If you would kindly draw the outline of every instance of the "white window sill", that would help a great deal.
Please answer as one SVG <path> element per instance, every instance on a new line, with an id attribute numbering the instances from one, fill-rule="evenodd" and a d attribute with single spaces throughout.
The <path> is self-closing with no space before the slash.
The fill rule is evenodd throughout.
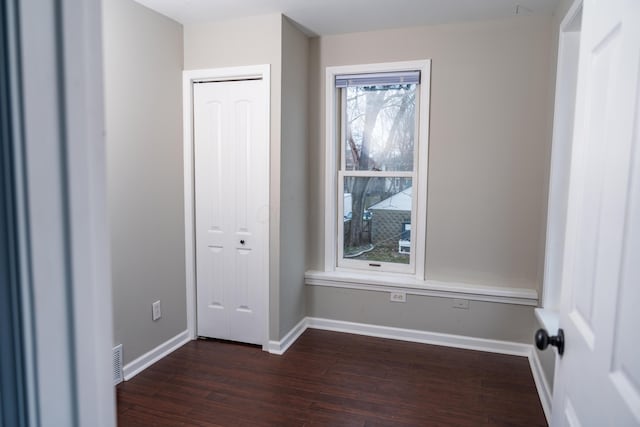
<path id="1" fill-rule="evenodd" d="M 533 289 L 514 288 L 427 280 L 418 280 L 410 276 L 395 275 L 380 273 L 373 274 L 367 273 L 336 271 L 327 272 L 314 270 L 310 270 L 305 273 L 305 285 L 324 286 L 384 292 L 393 292 L 402 291 L 409 295 L 417 295 L 454 298 L 510 304 L 533 306 L 538 306 L 538 292 Z"/>

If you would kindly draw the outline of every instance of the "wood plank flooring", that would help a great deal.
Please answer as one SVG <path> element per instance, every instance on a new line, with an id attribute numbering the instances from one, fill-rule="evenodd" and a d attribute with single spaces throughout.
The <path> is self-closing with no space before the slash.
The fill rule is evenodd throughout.
<path id="1" fill-rule="evenodd" d="M 212 340 L 193 341 L 117 388 L 118 426 L 404 426 L 545 426 L 546 422 L 526 358 L 412 343 L 318 330 L 307 330 L 283 356 L 270 355 L 257 347 Z"/>

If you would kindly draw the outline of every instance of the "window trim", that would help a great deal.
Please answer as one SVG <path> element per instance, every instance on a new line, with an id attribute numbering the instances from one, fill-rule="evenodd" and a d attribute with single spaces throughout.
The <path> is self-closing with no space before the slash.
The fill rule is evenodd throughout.
<path id="1" fill-rule="evenodd" d="M 421 74 L 421 82 L 419 86 L 418 145 L 416 164 L 417 183 L 418 191 L 414 193 L 416 208 L 415 235 L 415 245 L 414 272 L 405 273 L 385 272 L 383 273 L 425 279 L 425 272 L 427 201 L 428 153 L 430 105 L 430 81 L 431 59 L 423 60 L 326 67 L 325 79 L 325 184 L 324 188 L 325 205 L 324 268 L 325 272 L 338 271 L 362 271 L 362 269 L 338 267 L 338 217 L 340 204 L 338 200 L 338 162 L 341 145 L 338 144 L 341 133 L 337 121 L 338 103 L 342 102 L 338 90 L 334 83 L 336 75 L 419 70 Z"/>

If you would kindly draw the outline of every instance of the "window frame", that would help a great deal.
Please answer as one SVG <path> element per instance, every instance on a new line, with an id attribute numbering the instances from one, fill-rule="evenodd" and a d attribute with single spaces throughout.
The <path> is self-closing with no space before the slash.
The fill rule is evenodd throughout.
<path id="1" fill-rule="evenodd" d="M 326 127 L 325 178 L 325 271 L 365 271 L 380 274 L 401 275 L 425 279 L 426 228 L 429 124 L 430 76 L 431 60 L 412 61 L 327 67 L 325 78 L 326 100 L 325 123 Z M 344 175 L 341 167 L 342 157 L 342 144 L 341 137 L 343 133 L 341 115 L 344 107 L 340 89 L 335 86 L 336 75 L 388 72 L 400 72 L 413 70 L 421 71 L 421 81 L 417 87 L 416 108 L 417 134 L 414 161 L 414 170 L 409 173 L 413 176 L 412 227 L 412 249 L 409 267 L 405 264 L 383 263 L 384 267 L 371 267 L 364 261 L 341 260 L 342 254 L 341 240 L 338 235 L 344 228 L 337 219 L 342 216 L 343 202 L 339 196 L 344 193 L 337 187 L 343 183 Z M 396 172 L 388 172 L 393 176 L 405 174 Z"/>
<path id="2" fill-rule="evenodd" d="M 338 206 L 337 214 L 338 216 L 337 223 L 336 246 L 337 250 L 336 263 L 337 268 L 396 273 L 414 274 L 416 265 L 415 254 L 416 238 L 410 241 L 409 264 L 378 261 L 353 260 L 344 258 L 344 228 L 345 222 L 338 220 L 344 210 L 344 183 L 347 178 L 411 178 L 412 186 L 416 186 L 417 181 L 419 140 L 420 102 L 419 96 L 421 87 L 418 83 L 416 89 L 415 107 L 417 112 L 415 116 L 415 126 L 417 138 L 414 142 L 412 169 L 407 171 L 396 170 L 388 171 L 356 170 L 347 170 L 345 154 L 346 125 L 346 109 L 347 97 L 346 88 L 337 88 L 340 99 L 340 105 L 335 114 L 336 120 L 340 122 L 340 134 L 336 143 L 339 144 L 338 150 L 337 169 L 338 181 L 336 189 Z M 417 221 L 417 205 L 412 203 L 410 217 L 411 225 Z"/>

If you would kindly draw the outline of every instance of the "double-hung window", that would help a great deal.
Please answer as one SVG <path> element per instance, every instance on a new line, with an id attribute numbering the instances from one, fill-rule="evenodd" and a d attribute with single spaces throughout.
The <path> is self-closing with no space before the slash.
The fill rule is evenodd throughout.
<path id="1" fill-rule="evenodd" d="M 426 235 L 426 187 L 428 142 L 429 60 L 408 63 L 381 64 L 351 67 L 328 67 L 327 72 L 327 85 L 331 85 L 327 92 L 327 133 L 328 137 L 327 187 L 328 215 L 334 211 L 333 217 L 326 219 L 326 270 L 354 269 L 412 274 L 424 279 L 424 262 Z"/>

